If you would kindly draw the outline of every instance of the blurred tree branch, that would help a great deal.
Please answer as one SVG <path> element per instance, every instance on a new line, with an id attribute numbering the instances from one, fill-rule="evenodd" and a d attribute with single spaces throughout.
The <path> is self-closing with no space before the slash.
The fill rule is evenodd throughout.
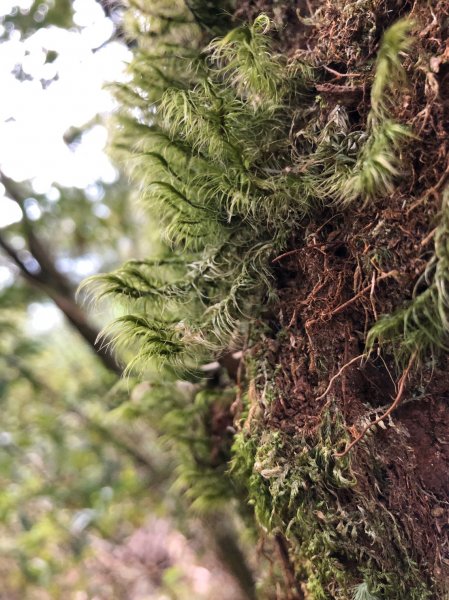
<path id="1" fill-rule="evenodd" d="M 81 336 L 102 362 L 105 367 L 118 375 L 122 375 L 123 369 L 109 350 L 108 340 L 98 343 L 99 330 L 91 324 L 84 310 L 80 307 L 75 298 L 75 292 L 71 283 L 65 275 L 58 270 L 50 253 L 36 234 L 23 206 L 23 197 L 19 185 L 0 171 L 0 181 L 4 187 L 8 197 L 17 203 L 23 212 L 22 228 L 28 251 L 39 266 L 39 270 L 31 270 L 21 258 L 19 253 L 5 238 L 0 232 L 0 246 L 6 255 L 15 265 L 25 280 L 50 298 L 63 313 L 72 326 Z"/>

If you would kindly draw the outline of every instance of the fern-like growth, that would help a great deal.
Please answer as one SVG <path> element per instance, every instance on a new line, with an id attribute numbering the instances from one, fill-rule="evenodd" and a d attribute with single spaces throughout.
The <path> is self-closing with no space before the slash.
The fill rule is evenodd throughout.
<path id="1" fill-rule="evenodd" d="M 423 284 L 427 286 L 424 291 L 416 295 L 408 305 L 391 315 L 384 316 L 371 329 L 367 338 L 367 349 L 372 350 L 376 344 L 392 352 L 400 364 L 407 363 L 413 353 L 422 359 L 430 355 L 435 355 L 441 350 L 449 350 L 449 192 L 446 190 L 443 196 L 443 202 L 441 214 L 441 220 L 435 232 L 435 253 L 418 285 Z"/>
<path id="2" fill-rule="evenodd" d="M 405 73 L 401 61 L 403 55 L 412 44 L 410 33 L 413 23 L 408 19 L 402 19 L 390 27 L 384 34 L 375 65 L 375 73 L 371 91 L 371 110 L 368 117 L 368 135 L 354 166 L 344 179 L 340 189 L 339 201 L 346 206 L 358 198 L 370 200 L 378 196 L 386 195 L 392 191 L 395 180 L 400 173 L 400 149 L 404 142 L 411 134 L 408 128 L 390 119 L 391 98 L 398 85 L 405 82 Z"/>
<path id="3" fill-rule="evenodd" d="M 386 33 L 378 56 L 373 95 L 373 107 L 367 131 L 350 131 L 346 110 L 340 106 L 329 114 L 324 125 L 314 90 L 314 68 L 298 61 L 291 64 L 273 51 L 270 35 L 271 22 L 264 14 L 200 48 L 196 13 L 160 0 L 153 5 L 144 1 L 131 3 L 138 45 L 130 69 L 130 80 L 116 89 L 121 106 L 115 129 L 113 150 L 138 186 L 140 202 L 153 216 L 157 214 L 162 237 L 177 263 L 176 269 L 157 261 L 129 262 L 115 272 L 92 280 L 99 297 L 110 296 L 121 299 L 130 313 L 111 326 L 114 341 L 137 348 L 133 364 L 141 364 L 155 356 L 178 365 L 186 357 L 238 343 L 238 339 L 262 305 L 275 298 L 270 260 L 285 249 L 291 236 L 306 227 L 309 217 L 324 206 L 348 205 L 356 199 L 388 193 L 399 170 L 397 158 L 401 141 L 408 134 L 403 127 L 386 117 L 384 96 L 389 89 L 386 77 L 396 75 L 401 68 L 398 55 L 407 48 L 407 24 L 398 24 Z M 148 35 L 147 23 L 150 16 L 154 35 Z"/>
<path id="4" fill-rule="evenodd" d="M 409 19 L 401 19 L 391 26 L 384 34 L 376 62 L 375 71 L 375 76 L 371 91 L 371 101 L 372 111 L 382 118 L 388 109 L 388 105 L 389 93 L 398 89 L 398 85 L 405 82 L 405 75 L 401 60 L 406 52 L 411 46 L 413 38 L 409 35 L 414 23 Z"/>

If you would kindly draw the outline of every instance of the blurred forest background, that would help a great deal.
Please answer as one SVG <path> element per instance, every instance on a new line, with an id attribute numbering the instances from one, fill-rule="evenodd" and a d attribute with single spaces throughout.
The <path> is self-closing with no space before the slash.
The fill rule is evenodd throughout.
<path id="1" fill-rule="evenodd" d="M 84 277 L 113 268 L 129 258 L 144 256 L 155 243 L 151 225 L 135 207 L 130 208 L 127 184 L 105 155 L 107 115 L 114 109 L 114 101 L 103 85 L 108 81 L 121 79 L 129 52 L 120 32 L 121 5 L 90 0 L 2 0 L 0 8 L 0 304 L 0 565 L 0 599 L 131 599 L 238 598 L 252 597 L 250 578 L 235 542 L 236 523 L 221 511 L 206 518 L 187 516 L 181 495 L 173 493 L 171 448 L 158 429 L 158 420 L 144 415 L 140 403 L 148 384 L 136 386 L 131 378 L 120 379 L 122 364 L 95 341 L 108 315 L 104 305 L 100 315 L 75 291 Z"/>

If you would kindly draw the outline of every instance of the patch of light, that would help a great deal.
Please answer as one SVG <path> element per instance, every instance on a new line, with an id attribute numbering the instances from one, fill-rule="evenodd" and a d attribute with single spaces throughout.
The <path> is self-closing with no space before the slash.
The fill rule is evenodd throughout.
<path id="1" fill-rule="evenodd" d="M 103 219 L 107 219 L 110 216 L 111 212 L 108 206 L 102 203 L 94 205 L 93 210 L 94 214 L 99 218 Z"/>
<path id="2" fill-rule="evenodd" d="M 81 27 L 85 27 L 94 24 L 105 17 L 104 12 L 100 5 L 94 0 L 73 0 L 74 18 L 74 22 Z"/>
<path id="3" fill-rule="evenodd" d="M 113 166 L 110 162 L 106 163 L 105 161 L 102 171 L 101 178 L 104 183 L 108 184 L 112 184 L 118 181 L 119 177 L 119 172 Z"/>
<path id="4" fill-rule="evenodd" d="M 61 196 L 60 192 L 56 187 L 52 186 L 53 187 L 50 187 L 46 193 L 46 198 L 51 202 L 58 202 Z"/>
<path id="5" fill-rule="evenodd" d="M 65 187 L 84 188 L 100 179 L 107 183 L 116 181 L 118 174 L 105 154 L 104 149 L 106 135 L 103 127 L 95 126 L 92 133 L 83 135 L 81 143 L 75 152 L 68 148 L 63 139 L 64 133 L 72 127 L 82 128 L 99 114 L 111 113 L 115 106 L 115 102 L 109 92 L 104 89 L 105 82 L 123 80 L 125 63 L 129 58 L 129 50 L 119 43 L 110 42 L 94 53 L 93 48 L 108 40 L 112 32 L 112 24 L 94 0 L 78 0 L 76 12 L 81 12 L 83 23 L 89 23 L 88 27 L 99 27 L 103 32 L 94 43 L 85 36 L 86 28 L 79 31 L 50 27 L 41 29 L 22 42 L 7 41 L 0 44 L 0 89 L 8 91 L 0 96 L 0 168 L 12 178 L 18 181 L 31 180 L 35 193 L 46 194 L 55 183 Z M 16 64 L 24 64 L 24 69 L 33 77 L 33 81 L 18 81 L 12 72 Z M 44 63 L 46 50 L 54 50 L 58 55 L 52 63 Z M 38 79 L 52 78 L 57 72 L 59 77 L 44 88 Z"/>
<path id="6" fill-rule="evenodd" d="M 0 431 L 0 447 L 4 448 L 5 447 L 10 446 L 13 442 L 13 437 L 11 433 L 6 431 L 2 431 L 1 433 Z"/>
<path id="7" fill-rule="evenodd" d="M 107 18 L 102 8 L 96 0 L 74 0 L 73 4 L 74 12 L 75 10 L 73 19 L 75 23 L 82 28 L 81 33 L 84 42 L 91 48 L 97 48 L 104 44 L 112 36 L 114 29 L 113 23 Z"/>
<path id="8" fill-rule="evenodd" d="M 47 333 L 59 326 L 63 323 L 63 318 L 59 309 L 51 303 L 39 303 L 35 302 L 30 304 L 28 307 L 28 328 L 31 334 L 42 334 Z"/>
<path id="9" fill-rule="evenodd" d="M 103 45 L 110 38 L 114 31 L 114 27 L 111 21 L 105 18 L 100 22 L 93 25 L 85 28 L 81 33 L 82 38 L 85 40 L 87 45 L 91 48 L 97 48 Z"/>
<path id="10" fill-rule="evenodd" d="M 58 269 L 74 278 L 81 280 L 82 279 L 98 272 L 102 264 L 99 256 L 92 254 L 87 254 L 78 258 L 59 258 L 57 261 L 57 265 Z"/>
<path id="11" fill-rule="evenodd" d="M 39 273 L 41 269 L 38 261 L 34 257 L 28 250 L 24 248 L 17 253 L 19 258 L 25 266 L 28 271 L 32 273 Z"/>
<path id="12" fill-rule="evenodd" d="M 94 149 L 92 150 L 104 149 L 107 142 L 107 132 L 104 126 L 96 125 L 87 131 L 82 137 L 82 142 L 89 150 Z"/>
<path id="13" fill-rule="evenodd" d="M 33 0 L 3 0 L 0 4 L 0 16 L 6 16 L 10 14 L 15 8 L 25 12 L 29 11 L 33 4 Z"/>
<path id="14" fill-rule="evenodd" d="M 24 238 L 20 235 L 13 235 L 11 239 L 11 243 L 13 247 L 17 250 L 24 250 L 26 246 L 26 244 Z"/>
<path id="15" fill-rule="evenodd" d="M 9 287 L 13 284 L 14 280 L 14 277 L 12 272 L 8 267 L 0 265 L 0 290 L 2 290 Z"/>
<path id="16" fill-rule="evenodd" d="M 22 35 L 20 31 L 16 29 L 13 29 L 11 33 L 9 35 L 9 39 L 17 42 L 21 40 Z"/>
<path id="17" fill-rule="evenodd" d="M 33 221 L 39 220 L 42 215 L 42 211 L 38 203 L 35 198 L 27 198 L 24 202 L 25 211 L 28 218 Z"/>
<path id="18" fill-rule="evenodd" d="M 23 72 L 30 75 L 41 72 L 45 64 L 47 53 L 41 48 L 24 56 L 21 63 Z"/>
<path id="19" fill-rule="evenodd" d="M 17 203 L 3 196 L 0 200 L 0 228 L 6 227 L 14 223 L 21 221 L 23 215 L 21 210 Z"/>
<path id="20" fill-rule="evenodd" d="M 97 202 L 103 199 L 104 195 L 105 195 L 105 191 L 103 187 L 97 184 L 92 184 L 88 186 L 87 186 L 85 190 L 86 197 L 92 202 Z"/>
<path id="21" fill-rule="evenodd" d="M 97 511 L 93 509 L 88 508 L 78 511 L 74 516 L 70 528 L 71 533 L 78 535 L 90 525 L 95 519 L 97 515 Z"/>
<path id="22" fill-rule="evenodd" d="M 34 177 L 31 181 L 31 185 L 34 192 L 39 195 L 47 195 L 47 191 L 53 187 L 52 185 L 53 181 L 51 177 L 45 174 Z M 21 179 L 27 179 L 22 177 Z M 20 179 L 16 178 L 14 179 Z"/>
<path id="23" fill-rule="evenodd" d="M 69 218 L 64 218 L 59 221 L 61 229 L 65 234 L 70 235 L 74 232 L 76 228 L 76 224 L 72 218 L 68 217 Z"/>

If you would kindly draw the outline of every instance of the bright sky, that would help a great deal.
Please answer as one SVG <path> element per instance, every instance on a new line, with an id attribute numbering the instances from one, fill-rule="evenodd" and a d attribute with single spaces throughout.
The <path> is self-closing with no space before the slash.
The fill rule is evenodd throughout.
<path id="1" fill-rule="evenodd" d="M 9 41 L 0 44 L 0 168 L 7 175 L 17 181 L 30 180 L 36 193 L 47 194 L 50 199 L 57 200 L 58 194 L 53 183 L 66 187 L 93 188 L 95 181 L 114 182 L 118 174 L 104 152 L 107 136 L 104 125 L 95 125 L 84 134 L 79 145 L 69 148 L 62 137 L 72 127 L 83 127 L 99 114 L 106 115 L 114 111 L 114 102 L 109 92 L 103 89 L 105 83 L 122 79 L 126 62 L 130 56 L 125 46 L 116 42 L 106 44 L 113 32 L 113 26 L 95 0 L 73 0 L 74 20 L 80 31 L 70 31 L 54 27 L 39 30 L 22 42 L 19 34 Z M 61 315 L 52 303 L 36 303 L 29 307 L 30 327 L 36 333 L 43 333 L 61 322 Z M 18 205 L 4 197 L 4 188 L 0 183 L 0 228 L 22 219 Z M 0 15 L 8 15 L 14 7 L 25 10 L 32 4 L 32 0 L 0 0 Z M 6 266 L 0 266 L 0 288 L 12 283 L 12 274 Z M 19 81 L 12 72 L 18 64 L 31 80 Z M 98 265 L 89 260 L 87 265 L 75 265 L 90 274 Z M 58 57 L 51 63 L 45 63 L 47 50 L 55 51 Z M 50 81 L 57 73 L 59 78 L 44 87 L 40 80 Z"/>
<path id="2" fill-rule="evenodd" d="M 70 127 L 82 127 L 99 113 L 106 114 L 113 110 L 114 103 L 109 92 L 103 89 L 105 83 L 123 78 L 124 64 L 130 54 L 123 44 L 112 42 L 95 51 L 111 37 L 113 27 L 95 0 L 74 0 L 75 23 L 81 27 L 81 31 L 69 31 L 54 27 L 39 30 L 25 41 L 16 39 L 0 44 L 0 155 L 0 168 L 9 176 L 18 181 L 31 180 L 36 193 L 52 193 L 52 184 L 56 182 L 63 186 L 84 188 L 100 179 L 106 182 L 115 181 L 117 174 L 104 152 L 106 132 L 102 125 L 97 125 L 84 135 L 76 149 L 70 149 L 62 137 Z M 4 190 L 0 186 L 0 227 L 20 219 L 20 212 L 16 205 L 2 196 Z M 7 14 L 14 5 L 26 8 L 30 4 L 29 0 L 0 0 L 0 14 Z M 33 81 L 19 81 L 12 72 L 17 63 L 22 65 L 25 74 L 32 77 Z M 59 54 L 53 63 L 45 63 L 46 50 L 54 50 Z M 45 88 L 41 84 L 40 79 L 49 80 L 57 73 L 59 78 Z"/>

